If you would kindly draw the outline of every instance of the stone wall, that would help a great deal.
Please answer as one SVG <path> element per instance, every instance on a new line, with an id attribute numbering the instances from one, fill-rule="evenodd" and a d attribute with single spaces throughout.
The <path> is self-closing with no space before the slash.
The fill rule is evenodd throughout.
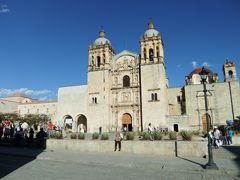
<path id="1" fill-rule="evenodd" d="M 52 119 L 53 120 L 55 115 L 56 115 L 57 106 L 57 102 L 47 102 L 43 103 L 41 102 L 39 103 L 31 103 L 19 104 L 18 109 L 18 113 L 22 116 L 29 114 L 44 114 L 50 116 Z"/>
<path id="2" fill-rule="evenodd" d="M 207 141 L 201 142 L 197 142 L 177 141 L 177 145 L 174 141 L 122 141 L 122 153 L 139 154 L 150 155 L 163 156 L 167 155 L 168 156 L 176 156 L 176 149 L 178 156 L 189 156 L 202 157 L 207 154 Z M 52 150 L 65 150 L 83 152 L 101 152 L 106 153 L 114 151 L 114 141 L 89 140 L 55 140 L 51 139 L 47 141 L 47 149 Z"/>
<path id="3" fill-rule="evenodd" d="M 17 111 L 19 103 L 17 102 L 10 101 L 2 99 L 0 99 L 0 112 L 3 113 L 17 113 Z"/>
<path id="4" fill-rule="evenodd" d="M 222 83 L 206 84 L 209 113 L 213 125 L 221 125 L 226 124 L 226 120 L 233 119 L 230 94 L 229 85 L 227 82 Z M 190 121 L 189 126 L 190 129 L 202 129 L 202 120 L 205 113 L 205 103 L 203 91 L 203 84 L 197 85 L 191 85 L 185 86 L 186 108 L 186 113 L 189 117 Z M 230 84 L 231 88 L 233 107 L 235 117 L 240 115 L 240 92 L 239 81 L 232 81 Z"/>

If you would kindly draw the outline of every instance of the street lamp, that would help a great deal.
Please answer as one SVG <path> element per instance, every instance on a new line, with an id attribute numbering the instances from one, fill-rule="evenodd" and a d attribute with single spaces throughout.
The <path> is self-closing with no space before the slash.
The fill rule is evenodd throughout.
<path id="1" fill-rule="evenodd" d="M 205 109 L 207 125 L 207 129 L 208 143 L 208 163 L 203 167 L 206 169 L 218 169 L 217 165 L 216 164 L 213 159 L 212 147 L 210 134 L 209 133 L 210 129 L 210 125 L 208 111 L 207 94 L 206 85 L 207 77 L 208 77 L 207 75 L 208 73 L 204 67 L 203 67 L 200 73 L 199 74 L 201 77 L 201 81 L 203 85 L 203 89 L 205 102 Z"/>

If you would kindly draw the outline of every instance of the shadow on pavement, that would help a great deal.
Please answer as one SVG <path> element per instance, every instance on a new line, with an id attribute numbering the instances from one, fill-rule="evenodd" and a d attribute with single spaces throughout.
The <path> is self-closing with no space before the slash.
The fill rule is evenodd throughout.
<path id="1" fill-rule="evenodd" d="M 203 170 L 205 165 L 202 164 L 194 161 L 192 161 L 192 160 L 181 157 L 178 156 L 178 158 L 179 158 L 186 161 L 190 162 L 194 164 L 196 164 L 203 168 Z"/>
<path id="2" fill-rule="evenodd" d="M 32 161 L 36 159 L 37 156 L 43 152 L 46 147 L 46 141 L 40 146 L 35 146 L 35 145 L 30 147 L 28 146 L 14 146 L 13 144 L 5 143 L 0 143 L 0 179 L 14 171 L 19 168 Z"/>
<path id="3" fill-rule="evenodd" d="M 225 149 L 230 152 L 234 155 L 234 158 L 232 158 L 233 160 L 239 168 L 240 169 L 240 146 L 222 146 L 223 149 Z M 240 177 L 240 170 L 239 171 L 239 176 L 237 177 Z"/>

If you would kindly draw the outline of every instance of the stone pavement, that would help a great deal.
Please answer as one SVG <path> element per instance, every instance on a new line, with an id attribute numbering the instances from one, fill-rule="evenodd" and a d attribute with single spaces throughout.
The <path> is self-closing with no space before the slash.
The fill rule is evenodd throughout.
<path id="1" fill-rule="evenodd" d="M 206 170 L 201 167 L 207 162 L 207 159 L 201 158 L 179 157 L 167 157 L 169 156 L 156 157 L 148 155 L 141 155 L 125 154 L 124 151 L 108 153 L 86 153 L 63 151 L 54 150 L 54 151 L 47 150 L 43 151 L 35 149 L 20 148 L 0 147 L 0 178 L 7 180 L 12 180 L 55 179 L 79 179 L 92 180 L 96 179 L 100 180 L 115 179 L 113 180 L 132 179 L 144 180 L 159 179 L 208 179 L 240 179 L 240 171 L 239 146 L 228 146 L 233 149 L 222 148 L 214 150 L 215 161 L 219 168 L 219 170 Z"/>

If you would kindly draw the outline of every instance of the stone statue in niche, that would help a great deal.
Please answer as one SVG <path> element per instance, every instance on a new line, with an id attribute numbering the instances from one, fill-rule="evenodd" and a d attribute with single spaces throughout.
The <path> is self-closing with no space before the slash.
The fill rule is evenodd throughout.
<path id="1" fill-rule="evenodd" d="M 134 65 L 133 60 L 130 61 L 130 66 L 133 67 Z"/>
<path id="2" fill-rule="evenodd" d="M 136 93 L 136 102 L 137 104 L 139 100 L 138 93 Z"/>
<path id="3" fill-rule="evenodd" d="M 128 67 L 128 60 L 126 58 L 124 61 L 124 69 L 127 69 Z"/>
<path id="4" fill-rule="evenodd" d="M 138 81 L 138 76 L 136 74 L 134 77 L 134 82 L 137 83 Z"/>
<path id="5" fill-rule="evenodd" d="M 118 81 L 118 77 L 115 77 L 114 79 L 114 83 L 117 87 Z"/>
<path id="6" fill-rule="evenodd" d="M 123 94 L 123 101 L 125 102 L 129 102 L 130 100 L 130 93 L 128 92 L 124 93 Z"/>

